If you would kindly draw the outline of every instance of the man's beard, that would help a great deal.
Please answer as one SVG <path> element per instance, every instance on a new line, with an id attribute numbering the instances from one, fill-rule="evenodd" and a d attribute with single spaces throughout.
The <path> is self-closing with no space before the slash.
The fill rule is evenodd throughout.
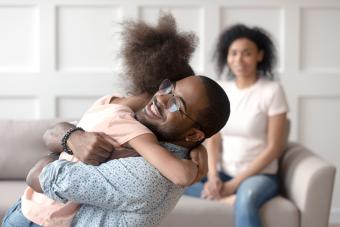
<path id="1" fill-rule="evenodd" d="M 177 133 L 173 132 L 174 133 L 168 132 L 163 131 L 156 126 L 148 123 L 144 123 L 143 121 L 143 125 L 150 129 L 156 136 L 159 141 L 163 141 L 170 142 L 176 141 L 177 137 L 178 139 Z"/>
<path id="2" fill-rule="evenodd" d="M 143 111 L 144 110 L 139 110 L 136 114 L 136 120 L 137 120 L 142 124 L 152 131 L 156 136 L 159 141 L 163 141 L 170 142 L 176 141 L 178 139 L 178 135 L 179 133 L 177 131 L 173 130 L 173 132 L 169 132 L 161 129 L 157 126 L 150 123 L 146 121 L 144 117 L 139 117 L 139 111 Z"/>

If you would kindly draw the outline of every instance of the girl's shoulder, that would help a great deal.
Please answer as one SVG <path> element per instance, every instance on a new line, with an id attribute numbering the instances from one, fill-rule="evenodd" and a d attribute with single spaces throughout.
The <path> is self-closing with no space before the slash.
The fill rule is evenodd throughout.
<path id="1" fill-rule="evenodd" d="M 134 112 L 135 112 L 142 108 L 147 104 L 151 97 L 148 96 L 150 95 L 130 95 L 132 96 L 122 97 L 112 97 L 110 101 L 110 104 L 117 104 L 126 106 L 130 108 Z"/>

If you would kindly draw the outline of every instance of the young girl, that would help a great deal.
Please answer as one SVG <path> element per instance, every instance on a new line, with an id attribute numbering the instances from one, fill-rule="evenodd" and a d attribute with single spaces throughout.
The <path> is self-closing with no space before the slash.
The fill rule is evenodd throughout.
<path id="1" fill-rule="evenodd" d="M 125 147 L 130 147 L 135 150 L 160 171 L 162 175 L 174 183 L 180 185 L 189 185 L 194 182 L 197 174 L 197 167 L 195 163 L 189 160 L 179 159 L 160 146 L 155 135 L 147 128 L 137 121 L 133 114 L 146 104 L 157 90 L 160 82 L 166 78 L 175 81 L 195 73 L 188 64 L 190 57 L 196 46 L 196 37 L 190 33 L 178 33 L 174 18 L 169 15 L 161 16 L 157 27 L 152 27 L 142 22 L 128 22 L 124 24 L 123 38 L 124 42 L 122 52 L 127 80 L 131 81 L 131 87 L 129 91 L 132 95 L 127 97 L 105 96 L 98 100 L 84 115 L 77 126 L 82 127 L 85 131 L 102 132 L 109 135 L 121 145 Z M 63 204 L 52 200 L 29 187 L 25 190 L 21 203 L 23 216 L 33 223 L 45 226 L 69 226 L 80 205 L 70 202 Z M 58 158 L 77 161 L 72 155 L 63 152 Z M 158 92 L 165 92 L 164 87 Z M 177 102 L 177 107 L 181 108 Z"/>

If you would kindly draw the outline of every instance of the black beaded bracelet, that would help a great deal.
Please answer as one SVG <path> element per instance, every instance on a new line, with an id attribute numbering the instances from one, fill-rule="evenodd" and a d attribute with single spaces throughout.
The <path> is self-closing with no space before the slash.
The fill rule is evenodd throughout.
<path id="1" fill-rule="evenodd" d="M 77 128 L 72 128 L 68 130 L 67 131 L 63 137 L 61 141 L 61 144 L 63 148 L 63 151 L 67 153 L 72 155 L 73 153 L 71 149 L 67 146 L 67 141 L 72 133 L 79 130 L 82 131 L 84 131 L 84 129 L 80 127 L 75 127 Z"/>

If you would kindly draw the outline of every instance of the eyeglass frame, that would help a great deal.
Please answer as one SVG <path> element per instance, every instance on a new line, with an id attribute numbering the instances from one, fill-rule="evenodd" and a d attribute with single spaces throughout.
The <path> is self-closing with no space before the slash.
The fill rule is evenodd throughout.
<path id="1" fill-rule="evenodd" d="M 175 83 L 168 79 L 164 79 L 161 83 L 160 85 L 157 93 L 163 95 L 172 95 L 172 97 L 171 98 L 167 100 L 166 107 L 167 111 L 171 112 L 172 113 L 179 111 L 180 112 L 192 121 L 203 131 L 203 126 L 198 122 L 191 117 L 181 109 L 181 106 L 185 106 L 184 105 L 182 100 L 179 96 L 175 95 L 175 91 L 174 93 L 175 87 Z M 176 110 L 171 110 L 168 105 L 171 99 L 175 99 L 175 102 Z M 165 87 L 162 88 L 162 85 L 166 83 L 170 84 L 169 85 Z M 177 101 L 178 99 L 182 101 Z M 167 89 L 170 88 L 169 90 Z M 180 106 L 178 106 L 179 104 Z"/>

